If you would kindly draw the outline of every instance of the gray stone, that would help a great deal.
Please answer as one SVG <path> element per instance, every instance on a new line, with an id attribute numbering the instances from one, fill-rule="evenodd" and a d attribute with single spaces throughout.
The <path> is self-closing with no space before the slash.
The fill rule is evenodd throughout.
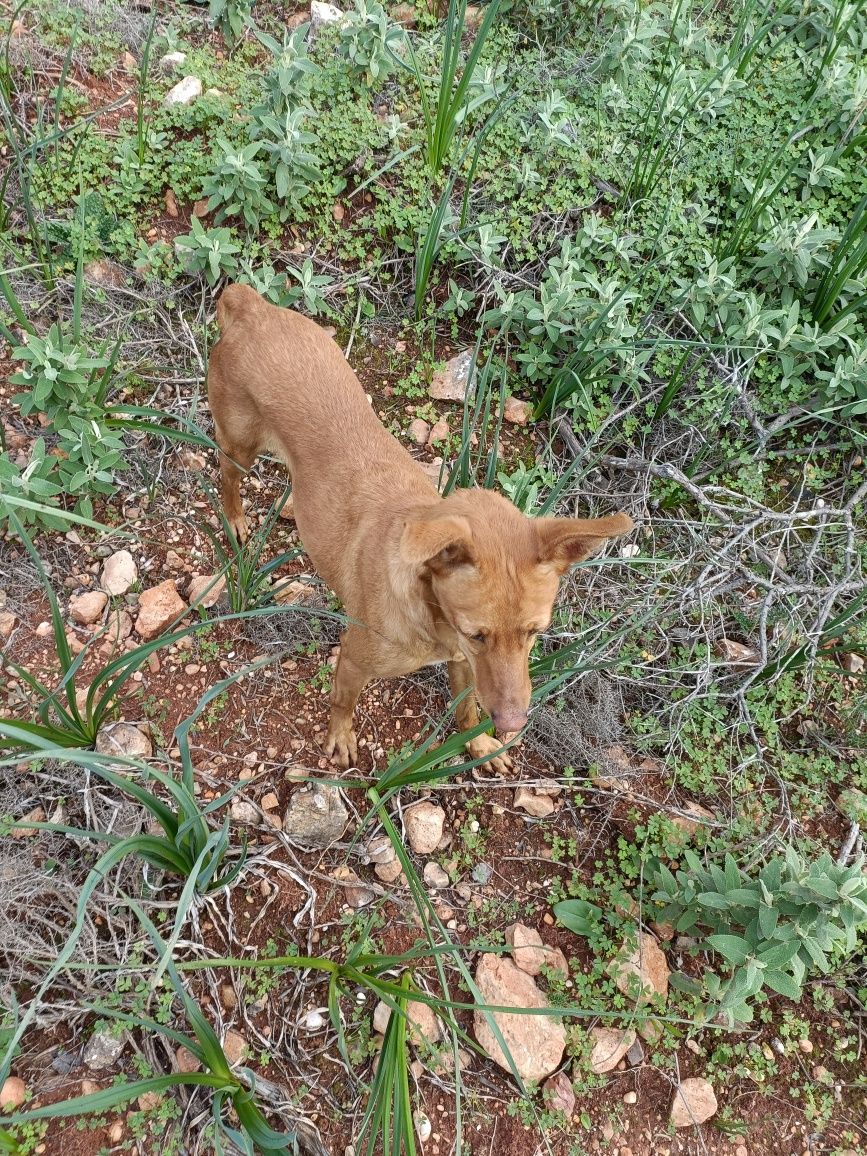
<path id="1" fill-rule="evenodd" d="M 126 722 L 117 722 L 103 725 L 98 732 L 94 748 L 98 753 L 136 759 L 146 759 L 152 756 L 152 742 L 138 727 Z"/>
<path id="2" fill-rule="evenodd" d="M 186 53 L 178 51 L 165 53 L 160 59 L 159 64 L 161 70 L 165 72 L 174 72 L 180 69 L 185 63 L 187 58 Z"/>
<path id="3" fill-rule="evenodd" d="M 113 1066 L 122 1054 L 126 1044 L 126 1038 L 125 1034 L 117 1036 L 106 1030 L 99 1030 L 92 1034 L 85 1047 L 83 1054 L 83 1060 L 86 1066 L 93 1070 L 102 1070 Z"/>
<path id="4" fill-rule="evenodd" d="M 345 829 L 348 819 L 348 813 L 337 787 L 324 784 L 311 784 L 297 789 L 291 797 L 283 819 L 283 833 L 290 842 L 306 847 L 323 848 L 339 840 Z"/>

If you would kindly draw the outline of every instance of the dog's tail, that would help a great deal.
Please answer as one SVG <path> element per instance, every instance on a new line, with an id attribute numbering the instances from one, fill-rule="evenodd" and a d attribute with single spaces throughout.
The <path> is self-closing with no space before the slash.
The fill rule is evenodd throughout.
<path id="1" fill-rule="evenodd" d="M 225 334 L 230 327 L 239 319 L 243 318 L 252 309 L 263 303 L 259 295 L 252 287 L 239 283 L 234 283 L 227 286 L 223 291 L 217 303 L 217 318 L 221 331 Z"/>

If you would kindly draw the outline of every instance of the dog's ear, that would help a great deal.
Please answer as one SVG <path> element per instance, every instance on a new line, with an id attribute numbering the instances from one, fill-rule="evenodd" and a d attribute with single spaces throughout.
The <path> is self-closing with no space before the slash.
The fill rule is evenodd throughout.
<path id="1" fill-rule="evenodd" d="M 471 546 L 471 528 L 467 519 L 459 516 L 412 519 L 406 523 L 401 540 L 401 555 L 404 561 L 413 566 L 424 566 L 433 572 L 442 574 L 461 565 L 471 565 L 473 561 Z"/>
<path id="2" fill-rule="evenodd" d="M 600 550 L 607 539 L 625 534 L 633 529 L 634 523 L 628 515 L 621 513 L 609 517 L 594 519 L 542 518 L 535 521 L 540 544 L 539 561 L 544 565 L 549 565 L 559 574 L 563 574 L 573 565 L 591 556 Z"/>

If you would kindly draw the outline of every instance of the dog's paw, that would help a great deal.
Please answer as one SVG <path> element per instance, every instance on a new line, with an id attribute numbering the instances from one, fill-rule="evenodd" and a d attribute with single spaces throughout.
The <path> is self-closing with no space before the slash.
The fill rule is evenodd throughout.
<path id="1" fill-rule="evenodd" d="M 466 744 L 467 751 L 473 759 L 485 759 L 485 765 L 500 773 L 505 773 L 514 766 L 512 760 L 502 748 L 513 740 L 515 736 L 511 735 L 501 739 L 485 734 L 481 734 L 470 740 Z"/>
<path id="2" fill-rule="evenodd" d="M 356 732 L 350 728 L 344 730 L 328 733 L 324 746 L 324 752 L 331 762 L 345 769 L 358 764 L 358 748 Z"/>
<path id="3" fill-rule="evenodd" d="M 227 517 L 228 526 L 235 537 L 239 544 L 243 545 L 247 540 L 249 536 L 248 524 L 244 513 L 231 517 Z"/>

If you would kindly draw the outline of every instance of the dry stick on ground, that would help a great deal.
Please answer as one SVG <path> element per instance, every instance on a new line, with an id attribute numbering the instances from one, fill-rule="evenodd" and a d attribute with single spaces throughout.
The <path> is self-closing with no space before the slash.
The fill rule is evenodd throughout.
<path id="1" fill-rule="evenodd" d="M 597 454 L 598 434 L 583 446 L 565 418 L 551 425 L 574 459 L 586 459 L 585 482 L 594 481 L 593 466 L 603 467 L 613 477 L 632 477 L 640 485 L 639 502 L 650 504 L 649 481 L 654 478 L 679 485 L 695 503 L 703 520 L 695 523 L 674 517 L 655 521 L 649 528 L 664 541 L 665 551 L 651 562 L 661 614 L 683 616 L 685 641 L 698 641 L 695 625 L 686 626 L 698 611 L 708 647 L 704 670 L 680 671 L 659 665 L 660 654 L 642 670 L 642 681 L 620 671 L 612 675 L 645 702 L 654 678 L 660 688 L 659 709 L 681 713 L 712 689 L 735 702 L 754 748 L 746 763 L 756 762 L 764 748 L 746 693 L 775 654 L 785 656 L 799 637 L 807 639 L 806 684 L 809 692 L 815 660 L 828 622 L 842 598 L 860 594 L 867 588 L 856 547 L 855 510 L 867 490 L 864 482 L 845 501 L 835 485 L 827 501 L 813 501 L 802 509 L 804 488 L 792 494 L 788 511 L 769 508 L 747 496 L 719 486 L 702 486 L 656 454 L 670 458 L 673 448 L 659 440 L 648 446 L 649 456 Z M 711 660 L 714 641 L 725 634 L 727 620 L 744 597 L 749 601 L 758 658 L 750 667 L 723 669 Z M 784 779 L 771 769 L 782 797 L 781 812 L 787 829 L 794 829 Z M 674 707 L 664 688 L 684 685 L 691 684 L 686 695 Z M 604 571 L 605 586 L 616 589 L 617 568 Z M 617 501 L 630 504 L 630 490 L 617 487 Z M 662 653 L 667 653 L 676 628 L 669 625 Z M 672 583 L 667 590 L 659 577 L 669 566 Z M 672 742 L 676 742 L 677 726 L 671 725 Z M 613 496 L 604 483 L 598 488 Z"/>

